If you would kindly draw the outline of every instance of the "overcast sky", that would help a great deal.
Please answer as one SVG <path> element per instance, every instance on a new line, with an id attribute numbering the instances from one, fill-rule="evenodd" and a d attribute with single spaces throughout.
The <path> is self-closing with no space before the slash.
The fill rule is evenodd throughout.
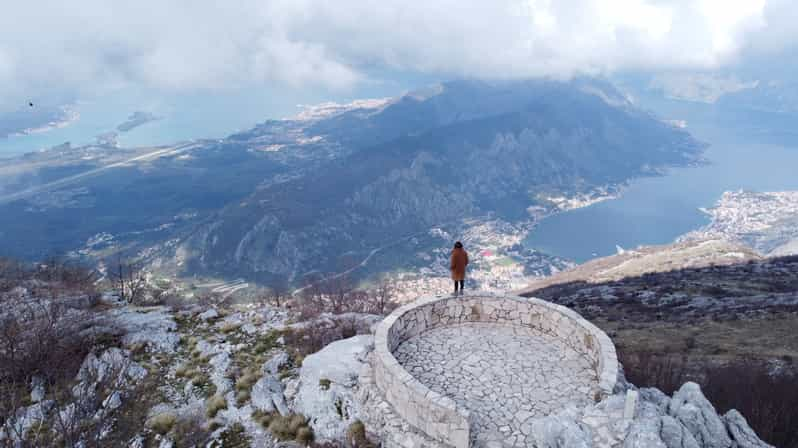
<path id="1" fill-rule="evenodd" d="M 792 45 L 798 36 L 798 8 L 792 0 L 343 0 L 136 0 L 40 0 L 6 1 L 0 13 L 0 108 L 7 108 L 27 98 L 53 94 L 77 95 L 132 86 L 170 91 L 195 91 L 253 86 L 320 89 L 338 92 L 381 81 L 376 74 L 393 71 L 448 77 L 498 78 L 543 76 L 566 77 L 577 73 L 598 74 L 629 70 L 703 70 L 731 65 L 752 55 L 779 51 Z"/>

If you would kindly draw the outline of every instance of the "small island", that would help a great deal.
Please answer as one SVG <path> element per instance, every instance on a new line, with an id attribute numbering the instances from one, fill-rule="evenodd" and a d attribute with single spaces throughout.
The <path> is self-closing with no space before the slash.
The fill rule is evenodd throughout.
<path id="1" fill-rule="evenodd" d="M 135 128 L 145 124 L 149 122 L 160 120 L 162 117 L 157 116 L 149 112 L 137 111 L 129 116 L 126 121 L 118 125 L 116 129 L 120 132 L 127 132 Z"/>

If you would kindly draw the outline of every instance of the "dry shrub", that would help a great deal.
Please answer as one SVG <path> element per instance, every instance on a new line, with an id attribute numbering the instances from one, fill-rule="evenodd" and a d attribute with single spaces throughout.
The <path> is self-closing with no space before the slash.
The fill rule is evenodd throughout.
<path id="1" fill-rule="evenodd" d="M 342 448 L 345 446 L 341 443 L 336 441 L 332 441 L 326 440 L 327 441 L 319 442 L 315 442 L 310 445 L 311 447 L 316 448 Z"/>
<path id="2" fill-rule="evenodd" d="M 62 301 L 46 299 L 18 298 L 8 298 L 0 304 L 0 384 L 7 393 L 0 394 L 0 421 L 10 418 L 15 409 L 27 403 L 19 402 L 13 390 L 27 391 L 34 377 L 42 381 L 51 395 L 57 395 L 62 391 L 64 400 L 71 400 L 69 389 L 83 361 L 92 349 L 100 351 L 119 343 L 118 338 L 120 331 L 97 319 L 91 311 L 83 311 L 67 308 Z M 92 327 L 95 323 L 104 330 L 98 332 Z"/>
<path id="3" fill-rule="evenodd" d="M 237 392 L 235 397 L 237 406 L 240 407 L 244 406 L 251 398 L 251 392 L 248 390 L 243 390 Z"/>
<path id="4" fill-rule="evenodd" d="M 249 448 L 251 445 L 251 440 L 242 424 L 238 422 L 231 425 L 223 431 L 220 437 L 221 447 L 226 448 Z"/>
<path id="5" fill-rule="evenodd" d="M 161 384 L 162 378 L 154 374 L 149 374 L 135 385 L 126 395 L 127 399 L 123 400 L 122 405 L 114 415 L 114 424 L 112 433 L 104 437 L 102 446 L 126 446 L 133 437 L 140 433 L 145 426 L 151 411 L 154 406 L 163 402 L 164 398 L 158 388 Z"/>
<path id="6" fill-rule="evenodd" d="M 52 257 L 44 263 L 31 267 L 9 260 L 0 260 L 0 382 L 30 384 L 32 377 L 37 376 L 44 379 L 47 384 L 58 384 L 73 378 L 82 361 L 94 345 L 106 347 L 118 344 L 119 331 L 98 320 L 91 308 L 96 302 L 98 296 L 94 286 L 95 272 L 75 263 L 56 257 Z M 27 293 L 10 292 L 2 289 L 10 287 L 24 286 Z M 104 327 L 103 331 L 95 330 Z"/>
<path id="7" fill-rule="evenodd" d="M 224 308 L 229 307 L 232 303 L 232 299 L 230 295 L 226 295 L 219 293 L 211 292 L 198 295 L 195 300 L 196 303 L 199 304 L 202 309 L 215 308 Z"/>
<path id="8" fill-rule="evenodd" d="M 228 407 L 227 403 L 225 399 L 222 395 L 214 395 L 206 401 L 206 414 L 208 418 L 214 418 L 218 412 Z"/>
<path id="9" fill-rule="evenodd" d="M 186 363 L 185 363 L 178 366 L 175 371 L 175 376 L 179 378 L 188 377 L 192 376 L 193 372 L 190 365 Z"/>
<path id="10" fill-rule="evenodd" d="M 354 448 L 374 448 L 376 445 L 368 439 L 365 426 L 363 422 L 359 420 L 357 420 L 348 427 L 346 434 L 346 441 L 348 445 Z"/>
<path id="11" fill-rule="evenodd" d="M 310 322 L 303 327 L 294 329 L 284 334 L 285 345 L 292 348 L 296 354 L 303 358 L 308 355 L 317 352 L 327 345 L 338 340 L 345 339 L 360 334 L 368 334 L 370 329 L 359 326 L 357 321 L 353 318 L 342 318 L 330 319 L 322 318 Z"/>
<path id="12" fill-rule="evenodd" d="M 170 412 L 163 412 L 150 418 L 146 423 L 146 427 L 159 434 L 163 435 L 167 433 L 172 429 L 175 424 L 177 420 L 177 416 Z"/>
<path id="13" fill-rule="evenodd" d="M 314 441 L 314 435 L 313 430 L 309 427 L 302 427 L 297 430 L 295 440 L 298 442 L 303 444 L 308 445 Z"/>
<path id="14" fill-rule="evenodd" d="M 32 277 L 32 272 L 29 267 L 24 265 L 16 260 L 0 257 L 0 300 L 4 294 L 19 286 L 22 286 L 24 282 Z"/>
<path id="15" fill-rule="evenodd" d="M 174 424 L 171 437 L 176 447 L 187 448 L 204 447 L 210 438 L 210 432 L 204 428 L 204 420 L 200 415 L 194 414 L 179 417 Z"/>
<path id="16" fill-rule="evenodd" d="M 296 299 L 301 320 L 309 320 L 317 317 L 324 313 L 340 314 L 350 312 L 364 313 L 384 315 L 396 308 L 397 304 L 392 300 L 394 295 L 390 283 L 386 280 L 382 280 L 374 287 L 367 289 L 357 289 L 349 279 L 344 276 L 320 280 L 313 283 Z"/>
<path id="17" fill-rule="evenodd" d="M 285 416 L 277 414 L 273 414 L 268 425 L 268 429 L 275 438 L 282 441 L 294 440 L 305 443 L 310 443 L 313 439 L 313 435 L 312 431 L 309 427 L 307 418 L 300 414 L 293 414 Z"/>
<path id="18" fill-rule="evenodd" d="M 660 354 L 649 352 L 639 352 L 629 355 L 621 351 L 619 353 L 626 377 L 631 383 L 641 387 L 655 387 L 670 395 L 680 387 L 685 381 L 701 381 L 697 378 L 688 374 L 686 359 L 677 356 Z"/>
<path id="19" fill-rule="evenodd" d="M 798 447 L 798 383 L 795 372 L 786 370 L 773 373 L 766 365 L 742 362 L 726 366 L 709 369 L 702 388 L 706 396 L 720 412 L 724 413 L 731 409 L 737 409 L 762 439 L 775 446 L 789 448 Z"/>

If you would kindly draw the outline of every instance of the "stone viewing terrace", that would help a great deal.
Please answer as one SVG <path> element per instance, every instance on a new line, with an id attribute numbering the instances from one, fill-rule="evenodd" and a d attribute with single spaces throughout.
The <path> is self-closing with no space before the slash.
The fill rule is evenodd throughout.
<path id="1" fill-rule="evenodd" d="M 501 295 L 478 294 L 474 295 L 425 298 L 399 308 L 379 325 L 376 333 L 374 371 L 375 383 L 399 415 L 419 431 L 442 443 L 457 447 L 480 446 L 529 446 L 533 420 L 557 411 L 569 405 L 584 406 L 612 393 L 618 369 L 614 345 L 603 332 L 567 308 L 540 300 Z"/>

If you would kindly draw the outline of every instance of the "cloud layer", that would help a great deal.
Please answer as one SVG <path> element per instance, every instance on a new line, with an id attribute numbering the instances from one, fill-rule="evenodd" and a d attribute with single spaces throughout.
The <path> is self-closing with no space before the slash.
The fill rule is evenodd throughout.
<path id="1" fill-rule="evenodd" d="M 565 77 L 578 73 L 605 73 L 620 70 L 706 69 L 722 66 L 750 53 L 779 50 L 798 39 L 794 25 L 798 10 L 789 0 L 430 0 L 415 2 L 404 0 L 237 0 L 232 3 L 206 0 L 139 0 L 134 2 L 31 0 L 6 4 L 0 17 L 0 108 L 23 98 L 52 93 L 80 94 L 132 84 L 149 88 L 189 90 L 260 84 L 341 89 L 357 85 L 378 71 L 395 70 L 436 74 L 445 77 L 481 77 L 494 78 L 544 76 Z"/>

